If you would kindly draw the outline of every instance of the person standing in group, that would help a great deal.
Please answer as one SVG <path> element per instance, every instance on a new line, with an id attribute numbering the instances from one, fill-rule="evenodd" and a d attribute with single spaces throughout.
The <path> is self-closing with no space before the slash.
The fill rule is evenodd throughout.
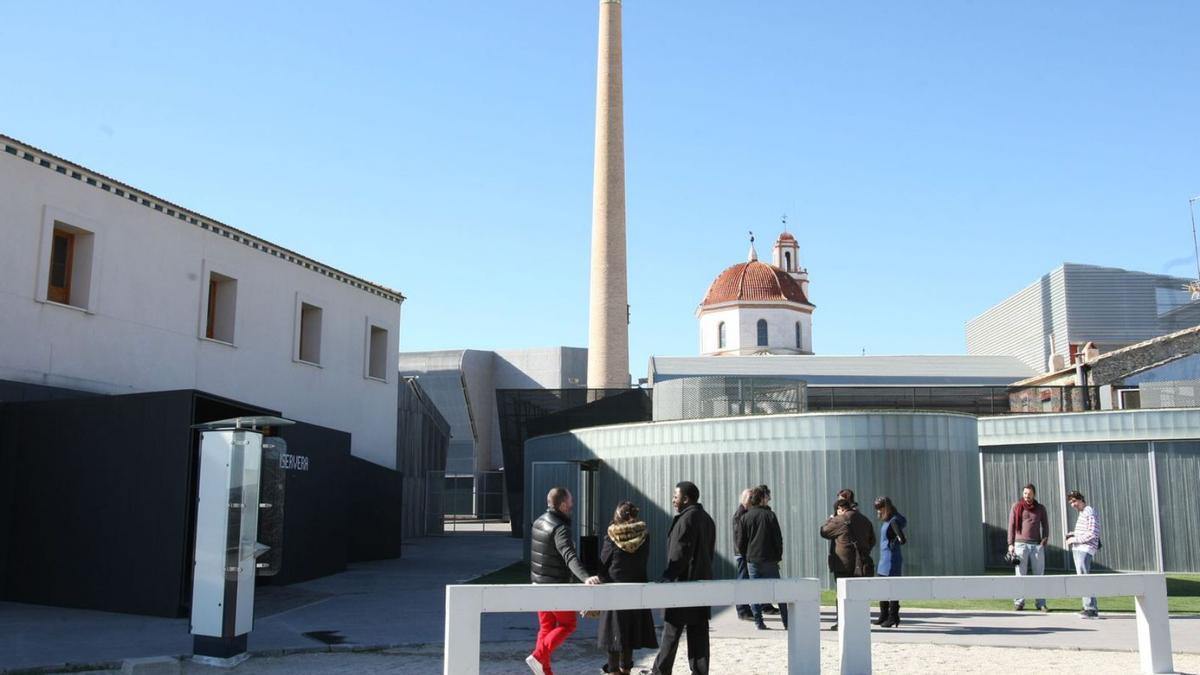
<path id="1" fill-rule="evenodd" d="M 573 507 L 573 497 L 565 487 L 554 487 L 547 494 L 547 510 L 532 524 L 530 564 L 532 584 L 570 583 L 574 577 L 588 584 L 601 583 L 600 577 L 589 575 L 580 562 L 570 534 L 570 517 Z M 575 611 L 544 612 L 538 611 L 539 630 L 534 650 L 526 659 L 526 664 L 535 675 L 552 675 L 551 654 L 576 630 L 577 618 Z"/>
<path id="2" fill-rule="evenodd" d="M 622 501 L 616 508 L 601 545 L 599 578 L 604 582 L 647 583 L 647 566 L 649 551 L 647 525 L 639 518 L 640 508 L 628 501 Z M 609 655 L 604 672 L 628 675 L 633 667 L 633 649 L 658 647 L 653 616 L 649 609 L 602 611 L 599 621 L 598 646 Z"/>
<path id="3" fill-rule="evenodd" d="M 732 527 L 734 547 L 735 569 L 735 577 L 740 580 L 749 578 L 748 571 L 744 554 L 738 543 L 741 526 L 741 518 L 748 511 L 751 488 L 745 488 L 739 497 L 739 504 L 732 517 Z M 737 617 L 742 620 L 753 620 L 753 612 L 750 605 L 736 605 Z"/>
<path id="4" fill-rule="evenodd" d="M 776 516 L 769 506 L 770 498 L 770 491 L 765 485 L 752 488 L 750 496 L 750 508 L 742 518 L 737 547 L 744 552 L 750 579 L 780 579 L 779 565 L 782 558 L 783 544 L 781 530 Z M 752 610 L 756 628 L 763 630 L 767 629 L 763 617 L 763 604 L 752 604 Z M 785 630 L 788 624 L 787 605 L 780 603 L 780 614 Z"/>
<path id="5" fill-rule="evenodd" d="M 1073 532 L 1066 535 L 1065 541 L 1072 553 L 1076 573 L 1082 575 L 1090 574 L 1092 563 L 1100 545 L 1100 524 L 1098 515 L 1093 507 L 1087 504 L 1082 494 L 1078 491 L 1071 491 L 1067 493 L 1068 504 L 1079 513 Z M 1083 609 L 1080 616 L 1084 618 L 1098 618 L 1098 609 L 1096 597 L 1082 597 Z"/>
<path id="6" fill-rule="evenodd" d="M 835 586 L 838 579 L 845 577 L 869 577 L 874 575 L 874 566 L 869 554 L 875 543 L 874 528 L 867 518 L 860 513 L 852 502 L 844 498 L 839 498 L 834 505 L 834 512 L 820 528 L 821 536 L 831 541 L 831 552 L 829 556 L 829 566 Z M 836 619 L 830 630 L 837 630 L 838 624 Z"/>
<path id="7" fill-rule="evenodd" d="M 1014 503 L 1011 510 L 1007 532 L 1008 551 L 1020 559 L 1014 570 L 1017 576 L 1032 575 L 1043 575 L 1045 563 L 1045 548 L 1049 535 L 1048 515 L 1045 507 L 1036 500 L 1036 487 L 1031 483 L 1023 487 L 1021 499 Z M 1035 601 L 1035 607 L 1042 612 L 1049 612 L 1045 599 L 1038 597 Z M 1025 605 L 1025 597 L 1014 599 L 1014 610 L 1019 611 L 1023 610 Z"/>
<path id="8" fill-rule="evenodd" d="M 677 513 L 668 534 L 667 567 L 662 576 L 661 582 L 683 582 L 712 579 L 716 532 L 715 523 L 699 502 L 700 494 L 696 484 L 682 480 L 674 489 L 672 504 Z M 686 630 L 689 667 L 692 675 L 706 675 L 709 671 L 709 632 L 710 606 L 668 608 L 664 610 L 661 645 L 652 670 L 641 672 L 656 675 L 671 675 L 680 638 Z"/>
<path id="9" fill-rule="evenodd" d="M 907 526 L 907 520 L 896 508 L 889 497 L 883 496 L 875 500 L 874 507 L 881 522 L 879 538 L 880 550 L 879 562 L 876 571 L 878 576 L 897 577 L 902 575 L 902 546 L 908 542 L 903 529 Z M 879 617 L 874 623 L 886 628 L 894 627 L 900 624 L 899 601 L 881 600 Z"/>

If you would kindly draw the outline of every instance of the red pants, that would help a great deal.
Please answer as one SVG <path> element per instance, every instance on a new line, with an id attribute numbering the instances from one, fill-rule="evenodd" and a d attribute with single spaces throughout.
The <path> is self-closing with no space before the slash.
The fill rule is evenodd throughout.
<path id="1" fill-rule="evenodd" d="M 577 628 L 577 614 L 573 611 L 559 611 L 557 612 L 538 612 L 539 630 L 535 648 L 532 654 L 543 666 L 547 675 L 551 675 L 551 655 Z"/>

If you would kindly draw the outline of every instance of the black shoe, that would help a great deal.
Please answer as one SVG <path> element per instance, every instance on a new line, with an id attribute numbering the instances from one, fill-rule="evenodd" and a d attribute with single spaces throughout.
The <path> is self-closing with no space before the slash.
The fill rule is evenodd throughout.
<path id="1" fill-rule="evenodd" d="M 836 632 L 838 629 L 838 624 L 834 622 L 828 630 Z"/>
<path id="2" fill-rule="evenodd" d="M 754 618 L 752 614 L 738 614 L 738 619 L 742 621 L 753 621 Z"/>
<path id="3" fill-rule="evenodd" d="M 890 605 L 889 601 L 881 601 L 879 604 L 879 613 L 876 619 L 872 620 L 872 625 L 881 625 L 888 617 L 890 609 Z"/>
<path id="4" fill-rule="evenodd" d="M 895 615 L 889 614 L 885 621 L 879 624 L 881 628 L 891 628 L 897 626 L 899 623 L 899 617 Z"/>
<path id="5" fill-rule="evenodd" d="M 770 605 L 764 605 L 761 611 L 765 614 L 776 615 L 780 613 L 780 611 L 777 607 Z"/>
<path id="6" fill-rule="evenodd" d="M 768 626 L 763 622 L 759 621 L 755 623 L 756 629 L 761 630 L 770 630 Z"/>

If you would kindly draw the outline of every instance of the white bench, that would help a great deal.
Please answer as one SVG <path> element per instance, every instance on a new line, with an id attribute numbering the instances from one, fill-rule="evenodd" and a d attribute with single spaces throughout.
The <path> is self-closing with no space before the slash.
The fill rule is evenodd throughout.
<path id="1" fill-rule="evenodd" d="M 524 585 L 451 585 L 446 587 L 444 675 L 477 675 L 479 668 L 481 633 L 481 614 L 487 612 L 521 612 L 599 610 L 680 607 L 703 605 L 716 606 L 757 603 L 785 603 L 789 611 L 788 646 L 788 675 L 820 675 L 819 601 L 820 589 L 819 580 L 807 578 L 783 579 L 731 580 L 667 583 L 582 585 L 578 584 Z"/>
<path id="2" fill-rule="evenodd" d="M 873 601 L 882 600 L 974 599 L 1009 599 L 1017 597 L 1052 598 L 1092 596 L 1134 596 L 1141 669 L 1147 673 L 1173 673 L 1165 575 L 1150 573 L 1040 576 L 890 577 L 856 578 L 839 579 L 837 585 L 839 620 L 839 651 L 842 675 L 866 675 L 872 671 L 870 608 Z"/>

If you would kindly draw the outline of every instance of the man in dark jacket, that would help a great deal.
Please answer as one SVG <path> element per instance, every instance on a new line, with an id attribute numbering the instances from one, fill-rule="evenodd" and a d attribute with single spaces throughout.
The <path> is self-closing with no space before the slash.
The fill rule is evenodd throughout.
<path id="1" fill-rule="evenodd" d="M 554 487 L 547 493 L 547 510 L 532 524 L 531 539 L 531 581 L 535 584 L 570 583 L 574 577 L 588 584 L 600 584 L 600 577 L 589 575 L 580 562 L 570 532 L 570 515 L 573 508 L 573 497 L 566 488 Z M 539 631 L 533 653 L 525 659 L 534 675 L 552 675 L 551 654 L 576 630 L 577 618 L 575 611 L 538 612 Z"/>
<path id="2" fill-rule="evenodd" d="M 735 577 L 740 580 L 750 578 L 743 550 L 740 546 L 741 517 L 748 511 L 750 505 L 749 501 L 752 488 L 746 488 L 741 494 L 738 506 L 732 517 L 732 526 L 735 561 Z M 750 605 L 736 605 L 736 610 L 739 620 L 753 620 L 753 612 Z"/>
<path id="3" fill-rule="evenodd" d="M 668 534 L 668 563 L 661 582 L 682 582 L 712 579 L 716 531 L 715 524 L 699 502 L 699 490 L 694 483 L 683 481 L 676 485 L 671 503 L 677 512 Z M 664 610 L 664 624 L 660 649 L 651 672 L 655 675 L 671 675 L 680 638 L 686 630 L 690 672 L 694 675 L 707 675 L 709 663 L 709 644 L 708 625 L 711 607 L 673 607 Z"/>
<path id="4" fill-rule="evenodd" d="M 782 533 L 776 516 L 769 506 L 770 497 L 768 489 L 764 486 L 759 486 L 751 490 L 750 501 L 751 507 L 742 517 L 738 540 L 738 547 L 745 557 L 750 578 L 780 579 L 779 564 L 782 558 L 783 546 Z M 760 630 L 768 629 L 763 620 L 763 605 L 753 603 L 752 610 L 756 627 Z M 787 605 L 780 603 L 780 612 L 783 625 L 786 629 L 788 622 Z"/>

